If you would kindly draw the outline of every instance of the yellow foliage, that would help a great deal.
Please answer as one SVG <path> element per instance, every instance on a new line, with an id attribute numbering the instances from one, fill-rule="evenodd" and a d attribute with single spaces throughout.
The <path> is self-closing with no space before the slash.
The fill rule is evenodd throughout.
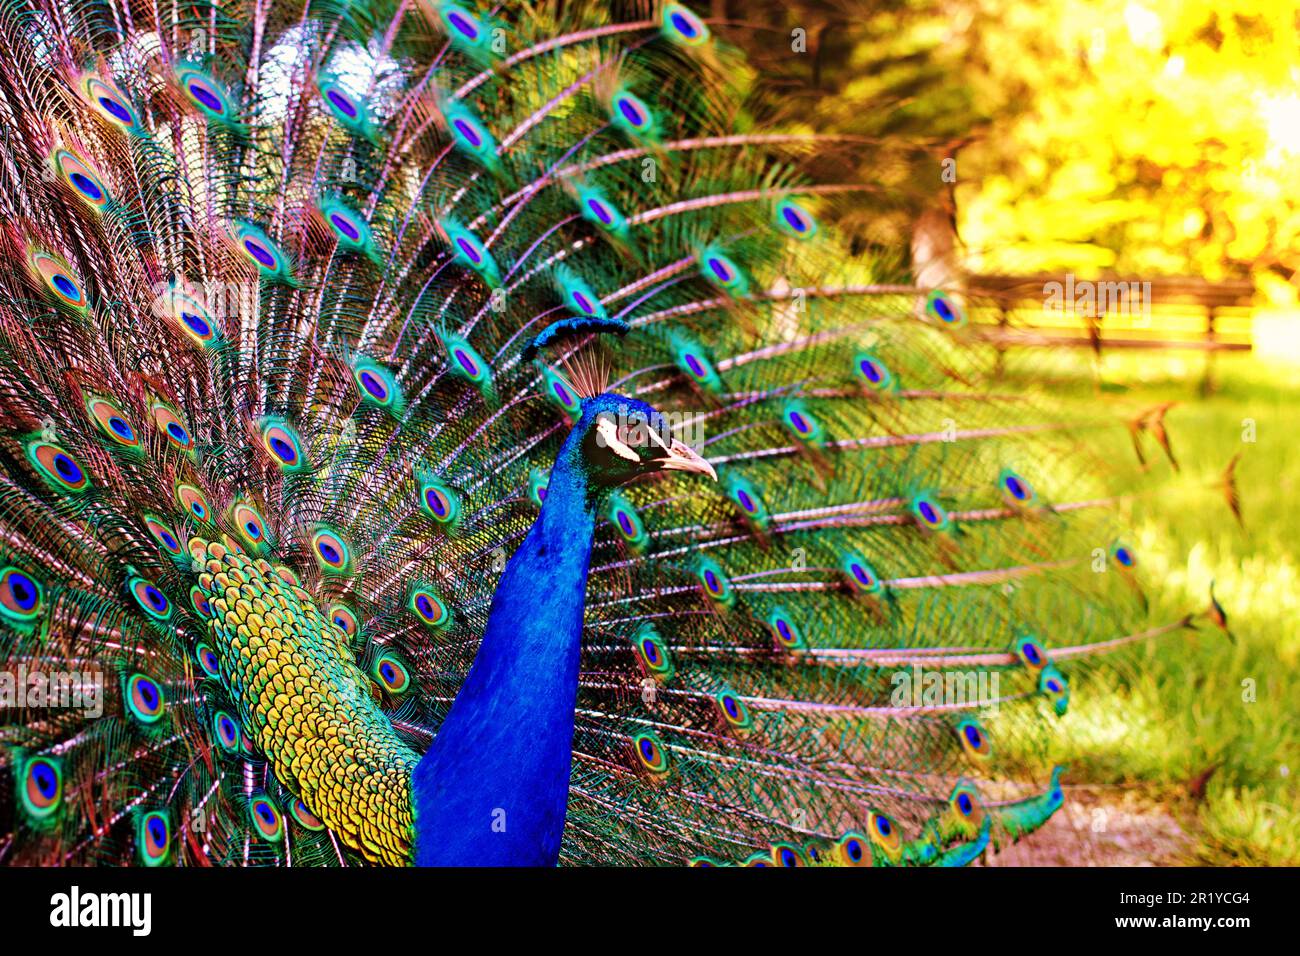
<path id="1" fill-rule="evenodd" d="M 961 235 L 969 247 L 980 252 L 975 268 L 1010 271 L 1045 268 L 1085 271 L 1105 267 L 1132 274 L 1189 273 L 1214 277 L 1269 272 L 1288 276 L 1300 288 L 1300 193 L 1295 170 L 1300 161 L 1300 23 L 1294 3 L 1252 0 L 1227 7 L 1210 0 L 1055 0 L 1049 3 L 1017 6 L 996 31 L 984 31 L 972 42 L 981 47 L 990 77 L 978 86 L 977 106 L 993 117 L 990 131 L 961 153 L 962 178 L 958 190 Z M 1022 97 L 1027 89 L 1029 102 L 1012 102 L 1010 90 Z"/>

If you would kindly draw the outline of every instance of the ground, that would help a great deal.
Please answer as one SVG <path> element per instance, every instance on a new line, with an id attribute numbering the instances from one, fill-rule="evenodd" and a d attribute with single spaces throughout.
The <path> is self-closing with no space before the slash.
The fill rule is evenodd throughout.
<path id="1" fill-rule="evenodd" d="M 990 858 L 988 866 L 1122 866 L 1133 867 L 1185 865 L 1193 861 L 1193 849 L 1197 839 L 1165 807 L 1134 791 L 1072 789 L 1064 807 L 1031 839 L 1023 841 Z"/>

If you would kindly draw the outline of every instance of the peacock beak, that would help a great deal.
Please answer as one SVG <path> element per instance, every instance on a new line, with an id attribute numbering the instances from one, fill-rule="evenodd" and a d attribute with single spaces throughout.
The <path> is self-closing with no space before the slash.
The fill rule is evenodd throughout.
<path id="1" fill-rule="evenodd" d="M 707 475 L 717 482 L 717 475 L 715 470 L 709 462 L 684 442 L 674 439 L 669 446 L 669 455 L 656 461 L 661 470 L 672 470 L 693 472 Z"/>

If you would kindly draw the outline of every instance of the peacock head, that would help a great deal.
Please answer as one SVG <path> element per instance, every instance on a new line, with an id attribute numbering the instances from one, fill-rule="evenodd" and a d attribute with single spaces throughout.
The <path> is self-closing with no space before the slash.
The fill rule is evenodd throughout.
<path id="1" fill-rule="evenodd" d="M 649 404 L 610 392 L 582 400 L 582 415 L 574 429 L 580 455 L 590 480 L 598 487 L 611 488 L 641 476 L 664 471 L 684 471 L 708 475 L 716 481 L 716 472 L 706 460 L 686 443 L 674 437 L 668 418 Z"/>

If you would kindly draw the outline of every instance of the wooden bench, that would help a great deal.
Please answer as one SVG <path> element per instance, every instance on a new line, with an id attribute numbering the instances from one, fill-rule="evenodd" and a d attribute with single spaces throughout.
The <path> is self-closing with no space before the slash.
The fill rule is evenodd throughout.
<path id="1" fill-rule="evenodd" d="M 971 275 L 965 284 L 976 305 L 971 331 L 997 349 L 997 371 L 1002 372 L 1005 352 L 1011 348 L 1059 347 L 1092 349 L 1098 362 L 1104 349 L 1197 350 L 1206 355 L 1201 387 L 1203 394 L 1213 391 L 1214 356 L 1221 351 L 1248 351 L 1252 348 L 1249 333 L 1222 331 L 1217 324 L 1224 315 L 1248 316 L 1255 289 L 1251 280 L 1228 280 L 1215 282 L 1195 277 L 1168 277 L 1145 280 L 1111 275 L 1085 279 L 1069 275 Z M 1106 315 L 1139 309 L 1149 317 L 1154 306 L 1167 314 L 1204 314 L 1203 326 L 1194 333 L 1153 324 L 1152 330 L 1131 327 L 1106 333 Z M 996 322 L 979 321 L 978 302 L 991 303 L 997 315 Z M 1023 321 L 1025 311 L 1036 312 L 1043 321 Z M 1013 328 L 1011 317 L 1014 312 L 1018 321 Z M 1067 324 L 1071 316 L 1080 324 Z"/>

